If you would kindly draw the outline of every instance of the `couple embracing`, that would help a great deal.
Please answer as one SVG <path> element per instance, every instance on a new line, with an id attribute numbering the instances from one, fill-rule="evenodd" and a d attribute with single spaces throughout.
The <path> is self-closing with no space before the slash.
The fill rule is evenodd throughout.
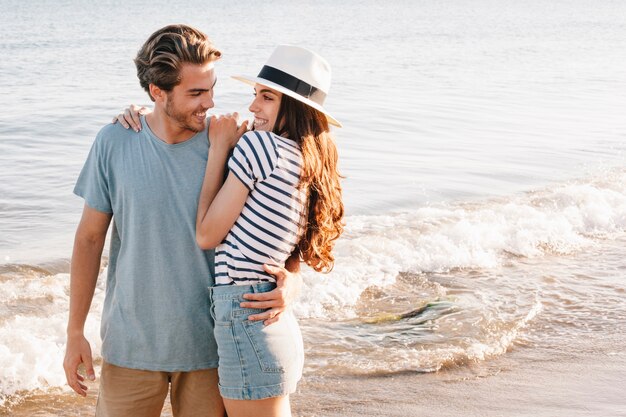
<path id="1" fill-rule="evenodd" d="M 221 55 L 204 33 L 185 25 L 169 25 L 152 34 L 135 57 L 138 79 L 154 103 L 153 112 L 131 110 L 99 131 L 73 191 L 85 200 L 72 255 L 67 349 L 64 364 L 68 384 L 80 395 L 86 395 L 85 378 L 95 380 L 89 341 L 84 336 L 84 326 L 94 293 L 107 231 L 112 223 L 107 281 L 101 328 L 103 362 L 96 413 L 97 417 L 158 416 L 169 392 L 174 417 L 203 416 L 290 416 L 289 394 L 294 392 L 303 367 L 302 337 L 291 307 L 300 286 L 299 267 L 301 260 L 320 273 L 333 268 L 333 244 L 342 232 L 343 207 L 337 165 L 337 151 L 328 125 L 341 125 L 322 108 L 330 83 L 330 68 L 325 60 L 309 50 L 292 46 L 278 46 L 256 77 L 233 77 L 254 86 L 254 98 L 249 109 L 255 116 L 252 127 L 245 122 L 238 126 L 237 114 L 207 118 L 206 112 L 214 106 L 215 66 Z M 78 373 L 79 364 L 85 365 L 86 375 Z"/>

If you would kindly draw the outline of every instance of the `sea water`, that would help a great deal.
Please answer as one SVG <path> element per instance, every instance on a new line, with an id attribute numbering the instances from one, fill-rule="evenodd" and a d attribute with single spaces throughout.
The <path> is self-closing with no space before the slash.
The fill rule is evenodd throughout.
<path id="1" fill-rule="evenodd" d="M 479 365 L 521 347 L 549 349 L 566 356 L 579 348 L 578 339 L 592 340 L 594 353 L 613 356 L 626 339 L 624 296 L 626 289 L 626 119 L 623 113 L 626 94 L 625 3 L 617 1 L 418 1 L 186 2 L 175 7 L 164 1 L 3 1 L 0 5 L 0 98 L 0 415 L 71 415 L 77 400 L 68 392 L 62 367 L 68 306 L 69 265 L 73 236 L 84 203 L 71 190 L 97 131 L 130 103 L 151 104 L 137 82 L 132 59 L 143 41 L 157 28 L 176 21 L 192 24 L 207 32 L 224 54 L 217 66 L 216 114 L 247 108 L 253 89 L 228 77 L 236 74 L 255 75 L 277 44 L 298 44 L 317 51 L 332 64 L 334 81 L 325 107 L 345 126 L 334 131 L 340 152 L 346 208 L 346 231 L 337 244 L 335 269 L 326 276 L 304 269 L 304 294 L 295 307 L 302 326 L 307 354 L 305 376 L 382 375 L 399 372 L 431 372 Z M 85 328 L 96 358 L 100 357 L 99 322 L 105 288 L 100 279 Z"/>

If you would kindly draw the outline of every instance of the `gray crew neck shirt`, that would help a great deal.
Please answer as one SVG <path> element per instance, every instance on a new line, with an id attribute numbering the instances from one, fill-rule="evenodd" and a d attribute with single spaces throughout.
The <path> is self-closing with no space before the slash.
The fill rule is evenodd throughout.
<path id="1" fill-rule="evenodd" d="M 213 332 L 213 322 L 209 314 L 210 300 L 208 290 L 213 284 L 213 251 L 204 251 L 197 246 L 195 238 L 195 223 L 198 201 L 207 162 L 208 142 L 206 129 L 184 142 L 169 145 L 154 135 L 142 116 L 142 129 L 139 133 L 125 129 L 119 124 L 106 125 L 98 134 L 75 186 L 74 193 L 83 198 L 88 206 L 99 211 L 113 214 L 110 254 L 101 326 L 102 356 L 105 361 L 121 367 L 160 371 L 187 371 L 217 367 L 218 357 Z"/>

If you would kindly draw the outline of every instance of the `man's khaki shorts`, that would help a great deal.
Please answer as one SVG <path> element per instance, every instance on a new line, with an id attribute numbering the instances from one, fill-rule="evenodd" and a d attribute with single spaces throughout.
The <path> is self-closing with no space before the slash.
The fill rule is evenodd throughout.
<path id="1" fill-rule="evenodd" d="M 167 372 L 139 370 L 120 367 L 104 362 L 102 366 L 98 399 L 96 410 L 96 417 L 159 417 L 169 390 L 173 417 L 221 417 L 225 416 L 223 402 L 218 389 L 217 369 L 210 369 L 186 372 Z"/>

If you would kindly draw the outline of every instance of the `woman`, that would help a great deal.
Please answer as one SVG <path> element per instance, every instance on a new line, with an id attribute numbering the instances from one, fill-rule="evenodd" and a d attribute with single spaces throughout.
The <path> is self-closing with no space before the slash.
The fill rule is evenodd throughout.
<path id="1" fill-rule="evenodd" d="M 279 46 L 256 77 L 232 77 L 254 86 L 254 99 L 249 109 L 255 116 L 253 130 L 244 134 L 246 122 L 238 129 L 235 116 L 211 120 L 209 160 L 199 202 L 196 229 L 197 242 L 204 249 L 216 248 L 215 267 L 215 285 L 212 289 L 213 315 L 218 346 L 220 390 L 229 416 L 290 416 L 289 398 L 302 374 L 303 360 L 302 338 L 294 314 L 286 311 L 277 323 L 265 327 L 262 322 L 246 320 L 249 315 L 259 311 L 239 307 L 245 293 L 271 291 L 275 286 L 273 277 L 263 269 L 263 264 L 283 265 L 295 249 L 303 261 L 317 271 L 329 272 L 335 262 L 331 251 L 342 230 L 343 206 L 337 166 L 337 150 L 329 131 L 329 124 L 342 126 L 324 110 L 323 103 L 330 84 L 330 68 L 325 60 L 313 52 L 295 46 Z M 225 165 L 228 169 L 227 179 L 223 182 Z M 235 147 L 233 141 L 241 136 Z"/>

